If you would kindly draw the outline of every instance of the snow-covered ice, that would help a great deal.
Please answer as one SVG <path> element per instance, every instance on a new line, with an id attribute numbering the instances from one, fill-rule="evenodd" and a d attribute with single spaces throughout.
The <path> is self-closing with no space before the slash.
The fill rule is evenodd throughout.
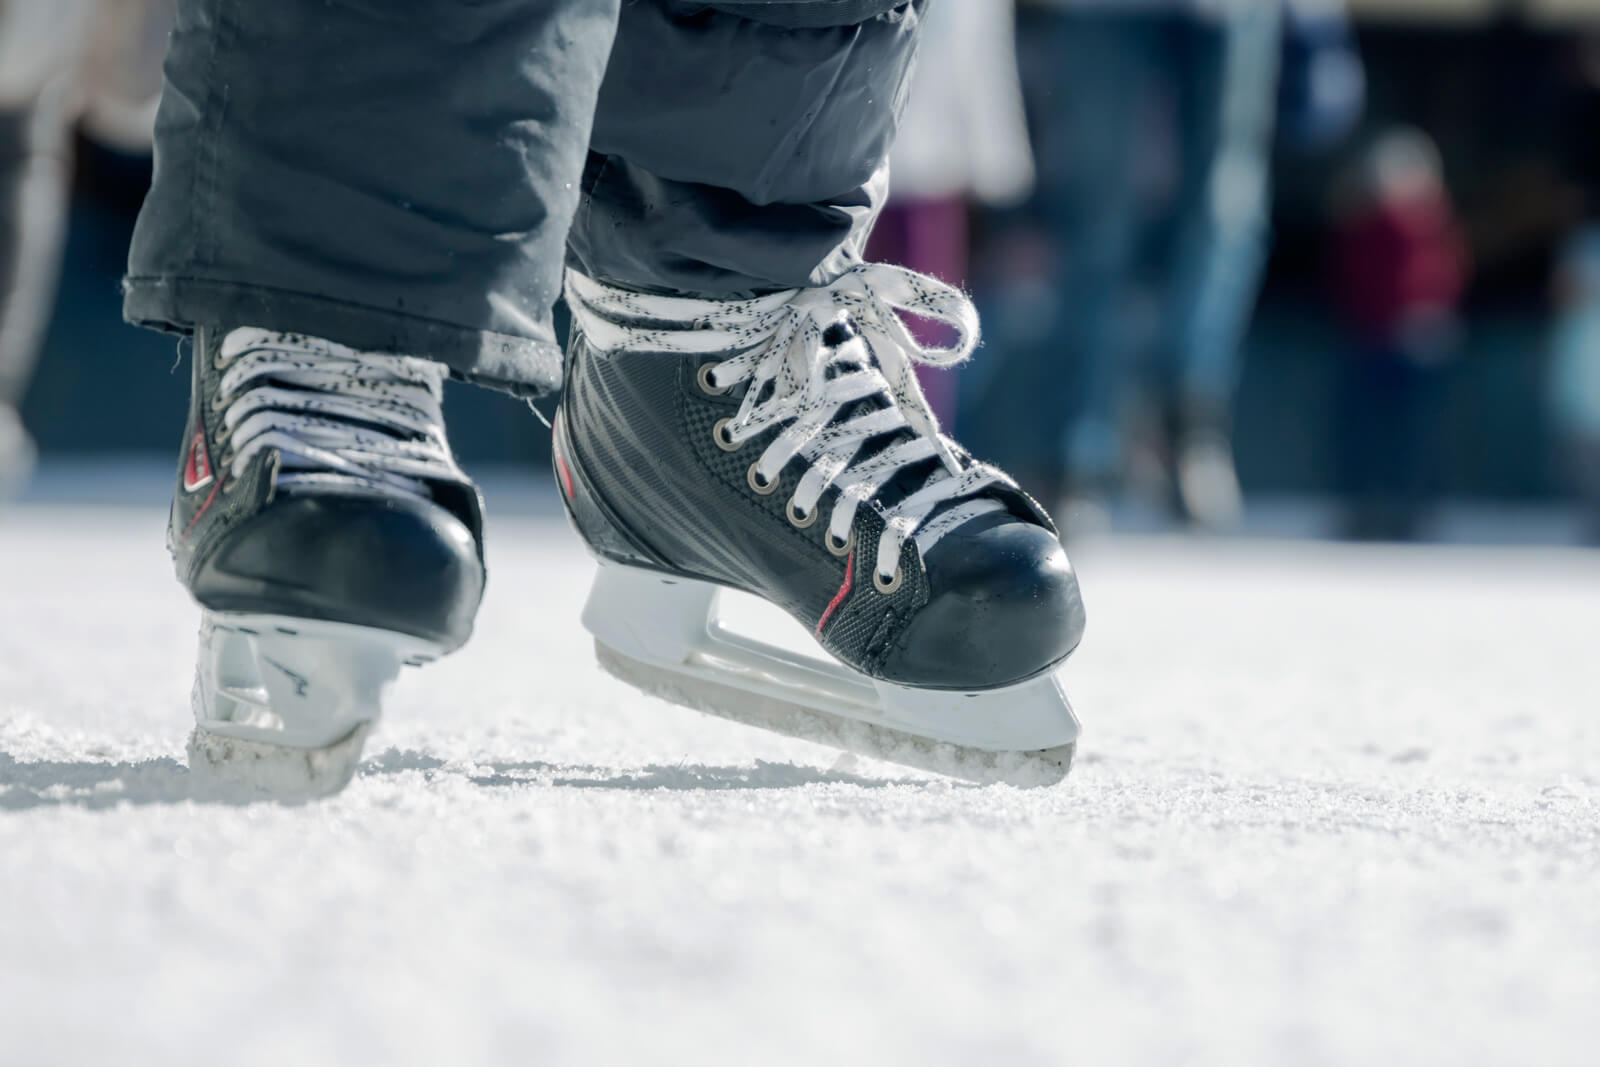
<path id="1" fill-rule="evenodd" d="M 1045 791 L 968 787 L 761 734 L 651 701 L 600 675 L 577 619 L 592 567 L 563 523 L 540 504 L 491 515 L 491 590 L 472 646 L 446 663 L 404 676 L 360 774 L 344 796 L 299 808 L 197 801 L 182 762 L 196 613 L 169 575 L 159 486 L 142 506 L 90 506 L 46 485 L 0 524 L 0 1064 L 335 1064 L 866 1063 L 1591 1064 L 1600 1032 L 1600 556 L 1573 551 L 1363 548 L 1146 538 L 1107 543 L 1080 554 L 1091 628 L 1065 679 L 1086 726 L 1079 764 L 1065 785 Z"/>

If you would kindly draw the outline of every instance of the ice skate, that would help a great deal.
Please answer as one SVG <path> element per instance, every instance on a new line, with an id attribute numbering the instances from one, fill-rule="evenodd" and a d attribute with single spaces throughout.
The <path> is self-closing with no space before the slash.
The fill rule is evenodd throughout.
<path id="1" fill-rule="evenodd" d="M 283 799 L 332 793 L 353 775 L 365 737 L 380 714 L 383 691 L 405 665 L 424 664 L 461 646 L 469 635 L 484 583 L 480 496 L 451 456 L 439 411 L 445 368 L 420 359 L 359 352 L 313 338 L 243 328 L 227 332 L 201 329 L 195 339 L 193 391 L 168 536 L 180 578 L 204 609 L 192 701 L 197 724 L 188 749 L 193 773 Z"/>
<path id="2" fill-rule="evenodd" d="M 566 391 L 555 425 L 555 465 L 570 516 L 601 564 L 584 616 L 604 669 L 646 691 L 690 707 L 857 753 L 981 782 L 1048 785 L 1067 774 L 1080 727 L 1053 672 L 1077 645 L 1085 622 L 1076 579 L 1050 520 L 1005 474 L 975 460 L 940 431 L 915 380 L 914 362 L 955 363 L 976 344 L 976 317 L 963 294 L 929 278 L 888 266 L 858 266 L 830 286 L 729 301 L 647 295 L 568 273 L 568 300 L 575 316 Z M 717 593 L 723 587 L 747 591 L 781 607 L 813 632 L 822 655 L 796 655 L 729 631 L 715 617 Z M 895 309 L 948 321 L 961 335 L 951 350 L 925 350 L 910 336 Z"/>

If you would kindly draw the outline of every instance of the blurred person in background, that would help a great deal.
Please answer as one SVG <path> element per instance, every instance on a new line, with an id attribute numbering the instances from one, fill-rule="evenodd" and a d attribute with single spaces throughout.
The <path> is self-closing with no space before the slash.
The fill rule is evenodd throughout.
<path id="1" fill-rule="evenodd" d="M 1410 540 L 1416 536 L 1429 496 L 1428 454 L 1430 409 L 1440 387 L 1440 374 L 1459 349 L 1461 332 L 1458 308 L 1470 271 L 1470 255 L 1445 181 L 1438 149 L 1423 131 L 1398 126 L 1376 135 L 1346 182 L 1336 224 L 1334 278 L 1336 302 L 1351 339 L 1340 406 L 1338 453 L 1344 486 L 1352 501 L 1343 532 L 1354 539 Z"/>
<path id="2" fill-rule="evenodd" d="M 1572 232 L 1558 253 L 1553 283 L 1553 312 L 1549 348 L 1548 408 L 1557 450 L 1557 459 L 1566 487 L 1577 495 L 1583 514 L 1582 538 L 1588 543 L 1600 546 L 1600 145 L 1593 134 L 1600 122 L 1600 34 L 1591 30 L 1574 41 L 1569 65 L 1570 93 L 1565 121 L 1566 152 L 1580 198 L 1583 221 Z"/>
<path id="3" fill-rule="evenodd" d="M 890 197 L 869 241 L 868 258 L 896 263 L 956 286 L 967 285 L 969 238 L 969 201 L 1002 207 L 1020 202 L 1032 187 L 1033 167 L 1017 69 L 1013 0 L 959 0 L 932 4 L 925 13 L 917 67 L 896 142 L 891 152 Z M 930 404 L 943 423 L 950 424 L 956 412 L 956 372 L 923 365 L 916 370 Z M 911 321 L 912 331 L 922 342 L 947 345 L 951 338 L 932 320 Z"/>
<path id="4" fill-rule="evenodd" d="M 171 0 L 0 0 L 0 498 L 24 479 L 35 454 L 17 412 L 43 338 L 56 288 L 66 221 L 75 128 L 102 144 L 127 152 L 148 152 L 160 85 L 160 64 L 171 14 Z"/>
<path id="5" fill-rule="evenodd" d="M 1572 236 L 1562 255 L 1556 278 L 1556 313 L 1552 331 L 1550 393 L 1551 412 L 1567 474 L 1584 510 L 1584 535 L 1586 542 L 1600 546 L 1600 224 L 1590 223 Z"/>
<path id="6" fill-rule="evenodd" d="M 1255 300 L 1266 254 L 1270 203 L 1270 156 L 1278 109 L 1286 25 L 1293 64 L 1282 85 L 1291 133 L 1313 146 L 1337 139 L 1359 112 L 1364 84 L 1341 5 L 1330 0 L 1296 0 L 1286 8 L 1275 0 L 1041 0 L 1022 9 L 1020 38 L 1040 172 L 1039 211 L 1055 239 L 1055 300 L 1003 298 L 990 335 L 1008 361 L 988 382 L 978 408 L 1014 416 L 978 430 L 977 438 L 1046 497 L 1058 500 L 1063 520 L 1080 531 L 1104 524 L 1107 503 L 1125 473 L 1124 411 L 1137 378 L 1136 354 L 1151 348 L 1173 507 L 1196 526 L 1221 527 L 1237 521 L 1241 498 L 1231 448 L 1232 405 L 1240 344 Z M 1137 302 L 1143 251 L 1159 231 L 1152 300 Z M 1021 256 L 1037 265 L 1046 261 L 1035 246 Z M 1018 316 L 1048 322 L 1019 325 Z"/>

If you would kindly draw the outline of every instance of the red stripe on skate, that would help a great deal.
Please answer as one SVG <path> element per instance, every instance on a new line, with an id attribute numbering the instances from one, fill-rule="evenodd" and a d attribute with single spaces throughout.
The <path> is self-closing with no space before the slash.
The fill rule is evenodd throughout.
<path id="1" fill-rule="evenodd" d="M 558 474 L 564 490 L 569 500 L 575 499 L 575 492 L 573 482 L 561 448 L 560 437 L 560 432 L 563 422 L 559 410 L 556 417 L 552 435 L 552 448 L 557 467 Z"/>
<path id="2" fill-rule="evenodd" d="M 820 637 L 823 629 L 850 593 L 853 583 L 853 566 L 854 552 L 853 548 L 847 560 L 847 566 L 842 585 L 838 590 L 819 621 L 815 631 L 816 635 Z"/>
<path id="3" fill-rule="evenodd" d="M 212 504 L 221 486 L 221 481 L 214 483 L 210 493 L 185 528 L 181 540 L 186 541 L 197 522 Z"/>
<path id="4" fill-rule="evenodd" d="M 559 475 L 565 492 L 569 500 L 575 498 L 575 493 L 571 476 L 564 458 L 558 450 L 555 454 Z"/>

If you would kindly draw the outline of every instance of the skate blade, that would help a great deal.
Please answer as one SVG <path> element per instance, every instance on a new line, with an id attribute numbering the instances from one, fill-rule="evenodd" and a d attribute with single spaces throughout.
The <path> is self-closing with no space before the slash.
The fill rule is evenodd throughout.
<path id="1" fill-rule="evenodd" d="M 189 742 L 190 771 L 210 784 L 289 800 L 328 795 L 344 788 L 356 771 L 364 742 L 381 713 L 382 695 L 405 664 L 422 664 L 443 655 L 443 647 L 420 638 L 358 626 L 282 616 L 233 614 L 204 612 L 192 702 L 197 726 Z"/>
<path id="2" fill-rule="evenodd" d="M 298 748 L 218 733 L 197 724 L 187 745 L 190 772 L 207 790 L 237 799 L 268 799 L 285 802 L 315 799 L 335 794 L 344 788 L 355 774 L 371 724 L 362 722 L 345 737 L 324 748 Z"/>
<path id="3" fill-rule="evenodd" d="M 582 619 L 595 638 L 598 660 L 605 671 L 651 694 L 700 711 L 867 756 L 976 782 L 1037 786 L 1056 784 L 1067 775 L 1080 729 L 1055 677 L 1048 675 L 1002 689 L 971 693 L 918 689 L 870 679 L 833 661 L 799 654 L 731 632 L 716 621 L 717 586 L 617 565 L 602 565 Z"/>
<path id="4" fill-rule="evenodd" d="M 597 641 L 595 645 L 598 663 L 606 673 L 647 693 L 688 708 L 784 735 L 905 766 L 981 784 L 1008 784 L 1025 788 L 1055 785 L 1069 774 L 1076 743 L 1030 752 L 988 751 L 936 740 L 727 685 L 706 678 L 688 676 L 630 658 Z"/>

